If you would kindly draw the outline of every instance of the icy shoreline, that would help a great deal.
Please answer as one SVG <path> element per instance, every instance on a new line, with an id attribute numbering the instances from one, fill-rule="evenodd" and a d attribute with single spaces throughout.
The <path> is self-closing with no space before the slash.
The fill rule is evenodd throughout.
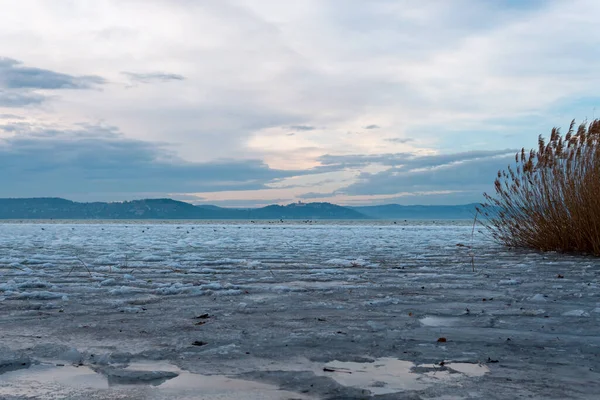
<path id="1" fill-rule="evenodd" d="M 470 224 L 366 222 L 353 224 L 179 223 L 150 224 L 146 223 L 105 224 L 0 224 L 0 343 L 0 397 L 28 398 L 14 393 L 15 383 L 6 381 L 7 371 L 72 357 L 64 362 L 93 367 L 153 361 L 167 362 L 190 373 L 227 376 L 274 385 L 300 397 L 321 399 L 366 398 L 379 392 L 381 398 L 440 398 L 444 395 L 459 398 L 597 398 L 600 393 L 600 291 L 600 261 L 583 257 L 506 251 L 477 234 L 473 237 L 474 273 L 469 248 L 472 242 Z M 412 375 L 432 373 L 422 365 L 438 366 L 440 376 L 452 362 L 486 366 L 490 373 L 449 381 L 441 380 L 393 394 L 376 389 L 392 385 L 384 380 L 372 387 L 355 387 L 340 383 L 339 371 L 316 373 L 336 363 L 363 362 L 391 358 L 414 364 Z M 127 389 L 78 388 L 90 398 L 116 398 Z M 128 396 L 147 398 L 148 392 Z"/>

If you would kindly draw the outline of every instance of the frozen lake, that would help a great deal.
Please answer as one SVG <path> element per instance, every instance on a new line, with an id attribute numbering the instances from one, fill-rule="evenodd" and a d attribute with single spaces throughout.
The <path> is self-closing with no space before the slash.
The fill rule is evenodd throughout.
<path id="1" fill-rule="evenodd" d="M 81 364 L 110 379 L 112 368 L 125 368 L 133 362 L 166 362 L 178 371 L 201 376 L 230 376 L 260 388 L 256 398 L 367 398 L 371 395 L 416 398 L 479 398 L 597 398 L 600 393 L 600 292 L 600 261 L 591 258 L 508 250 L 497 245 L 476 231 L 472 236 L 472 221 L 302 221 L 288 222 L 212 221 L 10 222 L 0 224 L 0 398 L 27 398 L 26 383 L 10 376 L 50 364 Z M 214 398 L 189 396 L 185 388 L 169 387 L 91 386 L 40 383 L 39 399 L 71 392 L 89 398 Z M 468 374 L 465 364 L 485 368 L 485 373 Z M 388 372 L 386 365 L 408 365 L 405 371 Z M 220 398 L 237 398 L 224 389 Z"/>

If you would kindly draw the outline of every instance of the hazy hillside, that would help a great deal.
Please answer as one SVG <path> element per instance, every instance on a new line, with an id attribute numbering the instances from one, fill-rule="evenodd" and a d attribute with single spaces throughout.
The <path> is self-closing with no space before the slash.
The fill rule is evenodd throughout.
<path id="1" fill-rule="evenodd" d="M 81 203 L 59 198 L 22 198 L 20 199 L 0 199 L 0 219 L 258 219 L 405 219 L 470 219 L 474 217 L 476 204 L 449 206 L 405 206 L 394 204 L 373 206 L 345 207 L 329 203 L 293 203 L 285 206 L 271 205 L 260 208 L 224 208 L 212 205 L 203 205 L 197 206 L 184 202 L 168 199 L 150 199 L 110 203 L 101 202 Z"/>
<path id="2" fill-rule="evenodd" d="M 90 203 L 80 203 L 58 198 L 32 198 L 28 199 L 0 199 L 0 219 L 364 219 L 368 217 L 354 210 L 329 203 L 320 203 L 292 204 L 285 206 L 273 205 L 261 208 L 243 209 L 233 209 L 214 206 L 195 206 L 191 204 L 170 199 L 150 199 L 111 203 L 98 202 Z"/>
<path id="3" fill-rule="evenodd" d="M 288 219 L 365 219 L 369 217 L 355 210 L 329 203 L 293 203 L 286 206 L 272 205 L 261 208 L 253 209 L 249 209 L 251 218 L 262 219 L 271 219 L 275 218 Z"/>
<path id="4" fill-rule="evenodd" d="M 0 218 L 7 219 L 125 219 L 149 218 L 160 219 L 197 218 L 208 217 L 214 212 L 196 207 L 190 204 L 169 199 L 136 200 L 136 201 L 113 203 L 96 202 L 92 203 L 80 203 L 58 198 L 35 198 L 31 199 L 0 199 Z"/>
<path id="5" fill-rule="evenodd" d="M 474 203 L 464 205 L 434 206 L 414 205 L 406 206 L 395 204 L 372 206 L 367 206 L 351 207 L 352 209 L 375 219 L 473 219 L 476 211 L 475 208 L 478 204 Z"/>

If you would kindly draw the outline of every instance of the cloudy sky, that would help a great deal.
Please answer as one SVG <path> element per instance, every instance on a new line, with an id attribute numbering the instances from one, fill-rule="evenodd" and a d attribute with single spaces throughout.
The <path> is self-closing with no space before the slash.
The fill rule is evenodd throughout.
<path id="1" fill-rule="evenodd" d="M 480 201 L 482 192 L 491 190 L 496 171 L 509 165 L 517 149 L 534 147 L 538 134 L 547 134 L 553 126 L 567 127 L 573 117 L 579 121 L 600 115 L 600 30 L 597 26 L 600 4 L 597 0 L 240 0 L 0 0 L 0 197 L 58 196 L 81 201 L 116 201 L 150 197 L 170 197 L 191 202 L 235 206 L 250 206 L 297 201 L 329 201 L 341 204 L 456 204 Z"/>

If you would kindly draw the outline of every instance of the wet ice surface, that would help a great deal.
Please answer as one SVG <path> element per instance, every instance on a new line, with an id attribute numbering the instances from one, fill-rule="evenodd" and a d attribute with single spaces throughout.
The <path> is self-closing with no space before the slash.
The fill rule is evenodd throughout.
<path id="1" fill-rule="evenodd" d="M 168 363 L 148 362 L 131 364 L 125 368 L 94 369 L 84 366 L 73 366 L 61 364 L 50 364 L 38 365 L 0 375 L 0 396 L 28 395 L 40 398 L 54 398 L 58 395 L 68 395 L 74 392 L 91 392 L 108 394 L 109 389 L 122 394 L 140 391 L 141 385 L 152 385 L 142 389 L 148 397 L 155 394 L 183 397 L 192 395 L 201 396 L 202 399 L 224 398 L 264 399 L 309 398 L 298 394 L 279 390 L 276 386 L 218 375 L 203 375 L 190 373 Z M 416 365 L 411 362 L 390 358 L 382 358 L 369 362 L 345 362 L 333 361 L 322 367 L 316 363 L 307 363 L 303 366 L 308 369 L 312 365 L 313 371 L 316 375 L 330 377 L 344 386 L 364 389 L 374 394 L 388 394 L 411 390 L 419 390 L 427 388 L 436 383 L 458 383 L 462 378 L 482 376 L 489 372 L 489 368 L 483 365 L 462 363 L 450 363 L 443 366 L 435 365 Z"/>
<path id="2" fill-rule="evenodd" d="M 125 368 L 131 363 L 165 361 L 190 374 L 226 376 L 286 390 L 298 398 L 357 398 L 400 391 L 431 399 L 443 396 L 502 398 L 597 398 L 599 387 L 600 264 L 596 259 L 502 249 L 478 233 L 471 239 L 471 222 L 449 223 L 334 222 L 302 223 L 153 223 L 128 221 L 122 223 L 0 224 L 0 372 L 30 376 L 39 360 L 64 360 L 67 369 L 73 363 L 96 369 Z M 333 364 L 373 367 L 378 359 L 394 359 L 417 367 L 407 375 L 423 385 L 410 386 L 400 365 L 395 370 L 405 386 L 380 378 L 373 380 L 366 371 L 350 373 L 322 371 Z M 457 373 L 451 366 L 473 365 L 490 370 L 485 374 Z M 89 398 L 119 398 L 121 392 L 111 387 L 104 393 Z M 360 385 L 340 380 L 359 376 L 366 380 Z M 151 384 L 137 391 L 159 387 Z M 437 365 L 438 371 L 422 367 Z M 472 272 L 472 253 L 476 270 Z"/>
<path id="3" fill-rule="evenodd" d="M 300 400 L 309 397 L 281 390 L 277 386 L 231 378 L 225 376 L 192 374 L 166 363 L 140 363 L 118 370 L 118 374 L 113 370 L 111 374 L 106 374 L 106 371 L 95 371 L 89 367 L 58 364 L 35 365 L 30 368 L 6 373 L 0 376 L 0 398 L 26 396 L 42 399 L 70 398 L 74 395 L 78 398 L 133 398 L 156 399 L 166 398 L 220 400 L 230 399 L 269 400 L 280 400 L 294 398 Z M 117 381 L 113 379 L 115 375 L 131 377 L 137 375 L 138 379 L 121 380 Z"/>

